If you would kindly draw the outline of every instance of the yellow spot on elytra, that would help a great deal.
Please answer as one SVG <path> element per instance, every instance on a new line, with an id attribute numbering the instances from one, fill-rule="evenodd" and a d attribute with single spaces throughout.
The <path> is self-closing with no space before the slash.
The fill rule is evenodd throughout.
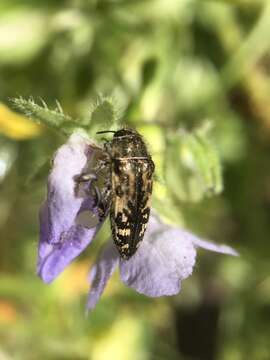
<path id="1" fill-rule="evenodd" d="M 118 233 L 120 234 L 118 235 L 125 236 L 129 236 L 130 234 L 130 229 L 128 228 L 126 229 L 119 229 Z"/>
<path id="2" fill-rule="evenodd" d="M 146 229 L 146 224 L 143 224 L 142 227 L 141 232 L 140 230 L 139 236 L 142 236 L 144 233 Z"/>

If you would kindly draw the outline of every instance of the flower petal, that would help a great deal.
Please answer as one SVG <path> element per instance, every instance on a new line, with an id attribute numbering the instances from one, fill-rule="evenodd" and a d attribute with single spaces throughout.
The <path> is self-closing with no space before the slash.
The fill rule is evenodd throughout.
<path id="1" fill-rule="evenodd" d="M 195 247 L 198 247 L 211 251 L 224 254 L 235 256 L 239 256 L 239 254 L 236 250 L 231 247 L 227 245 L 221 244 L 217 244 L 204 240 L 200 239 L 197 237 L 189 233 L 188 234 L 188 235 L 190 238 Z"/>
<path id="2" fill-rule="evenodd" d="M 120 259 L 120 274 L 122 279 L 125 284 L 135 289 L 140 293 L 144 294 L 151 297 L 157 297 L 167 295 L 173 295 L 178 293 L 181 288 L 181 281 L 191 275 L 195 263 L 196 251 L 191 241 L 187 238 L 186 233 L 181 230 L 167 226 L 158 221 L 155 217 L 151 216 L 149 225 L 142 243 L 135 254 L 128 260 Z"/>
<path id="3" fill-rule="evenodd" d="M 47 199 L 42 206 L 40 212 L 40 238 L 37 271 L 43 281 L 49 283 L 77 256 L 85 249 L 95 236 L 100 227 L 102 222 L 99 218 L 92 198 L 87 194 L 76 194 L 76 182 L 75 177 L 81 174 L 93 156 L 94 152 L 94 148 L 90 146 L 90 142 L 77 132 L 70 137 L 67 143 L 59 148 L 54 159 L 53 169 L 50 174 L 48 184 L 48 195 Z"/>
<path id="4" fill-rule="evenodd" d="M 87 163 L 93 155 L 93 149 L 90 144 L 88 139 L 84 137 L 79 133 L 72 134 L 67 143 L 61 146 L 56 153 L 53 162 L 53 167 L 49 176 L 48 183 L 48 194 L 47 199 L 49 224 L 48 233 L 46 241 L 50 243 L 59 243 L 62 233 L 69 230 L 70 226 L 72 226 L 75 218 L 81 206 L 84 199 L 82 196 L 77 196 L 75 190 L 76 184 L 74 178 L 82 173 L 83 169 L 87 166 Z"/>
<path id="5" fill-rule="evenodd" d="M 125 284 L 148 296 L 154 297 L 177 294 L 181 288 L 181 281 L 191 275 L 195 264 L 196 254 L 196 248 L 200 247 L 208 250 L 230 255 L 238 255 L 237 251 L 226 245 L 218 245 L 201 239 L 186 231 L 165 224 L 152 212 L 144 240 L 133 257 L 128 260 L 120 259 L 120 274 L 122 279 Z"/>
<path id="6" fill-rule="evenodd" d="M 88 310 L 92 310 L 96 305 L 104 290 L 107 283 L 109 279 L 112 275 L 117 265 L 119 260 L 119 256 L 117 251 L 115 245 L 110 241 L 104 248 L 96 264 L 92 268 L 90 273 L 90 277 L 91 287 L 88 299 L 87 308 Z"/>
<path id="7" fill-rule="evenodd" d="M 66 267 L 76 257 L 86 248 L 99 230 L 100 224 L 95 227 L 90 229 L 79 224 L 71 226 L 69 230 L 65 234 L 61 242 L 57 243 L 51 243 L 40 241 L 39 248 L 39 256 L 37 268 L 38 273 L 44 282 L 49 283 L 57 277 Z M 46 216 L 47 208 L 45 203 L 40 212 L 41 224 L 40 222 L 41 229 L 46 229 L 47 226 L 46 221 Z"/>

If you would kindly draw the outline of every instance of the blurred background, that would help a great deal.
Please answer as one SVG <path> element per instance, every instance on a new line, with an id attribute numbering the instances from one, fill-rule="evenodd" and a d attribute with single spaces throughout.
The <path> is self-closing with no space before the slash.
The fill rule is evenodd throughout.
<path id="1" fill-rule="evenodd" d="M 270 162 L 270 3 L 262 0 L 235 0 L 213 1 L 191 0 L 1 0 L 0 7 L 0 297 L 0 360 L 87 360 L 148 360 L 152 359 L 223 360 L 270 360 Z M 96 308 L 87 318 L 84 311 L 88 290 L 87 273 L 109 231 L 105 227 L 94 244 L 51 285 L 44 285 L 35 273 L 38 237 L 38 209 L 46 194 L 47 165 L 56 148 L 65 141 L 58 133 L 25 117 L 13 109 L 10 98 L 18 97 L 42 99 L 53 109 L 58 99 L 66 114 L 74 118 L 89 119 L 92 109 L 106 113 L 98 94 L 110 95 L 123 123 L 137 128 L 144 136 L 153 156 L 157 169 L 153 206 L 169 221 L 184 227 L 202 237 L 233 246 L 242 254 L 236 258 L 200 251 L 194 274 L 184 282 L 181 293 L 174 297 L 150 299 L 124 287 L 116 273 Z"/>

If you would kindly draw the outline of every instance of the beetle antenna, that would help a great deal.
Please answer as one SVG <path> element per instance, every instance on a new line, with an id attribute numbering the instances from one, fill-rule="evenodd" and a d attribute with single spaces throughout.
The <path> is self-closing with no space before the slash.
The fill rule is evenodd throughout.
<path id="1" fill-rule="evenodd" d="M 99 134 L 110 133 L 116 133 L 116 131 L 108 130 L 104 131 L 99 131 L 95 134 Z"/>

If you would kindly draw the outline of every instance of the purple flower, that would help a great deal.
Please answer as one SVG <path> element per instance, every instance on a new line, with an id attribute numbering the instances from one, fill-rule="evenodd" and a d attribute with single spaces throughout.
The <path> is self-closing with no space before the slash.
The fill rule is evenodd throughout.
<path id="1" fill-rule="evenodd" d="M 91 167 L 97 147 L 82 133 L 76 132 L 69 138 L 68 142 L 59 148 L 54 157 L 53 166 L 48 179 L 48 191 L 47 198 L 41 207 L 40 214 L 40 237 L 37 270 L 39 275 L 44 282 L 49 283 L 55 279 L 66 267 L 75 258 L 89 245 L 96 235 L 104 219 L 100 219 L 93 197 L 89 191 L 92 185 L 90 181 L 82 186 L 78 184 L 78 177 Z M 121 279 L 128 286 L 140 293 L 152 297 L 177 294 L 181 288 L 181 281 L 189 277 L 192 273 L 196 258 L 196 249 L 200 247 L 208 250 L 231 255 L 237 255 L 236 251 L 226 245 L 217 245 L 198 238 L 190 233 L 163 223 L 156 215 L 152 214 L 142 243 L 135 254 L 128 260 L 124 260 L 120 257 L 115 245 L 111 240 L 105 245 L 96 263 L 91 270 L 90 275 L 91 288 L 88 301 L 88 309 L 93 309 L 101 296 L 107 283 L 117 266 L 119 266 Z"/>

